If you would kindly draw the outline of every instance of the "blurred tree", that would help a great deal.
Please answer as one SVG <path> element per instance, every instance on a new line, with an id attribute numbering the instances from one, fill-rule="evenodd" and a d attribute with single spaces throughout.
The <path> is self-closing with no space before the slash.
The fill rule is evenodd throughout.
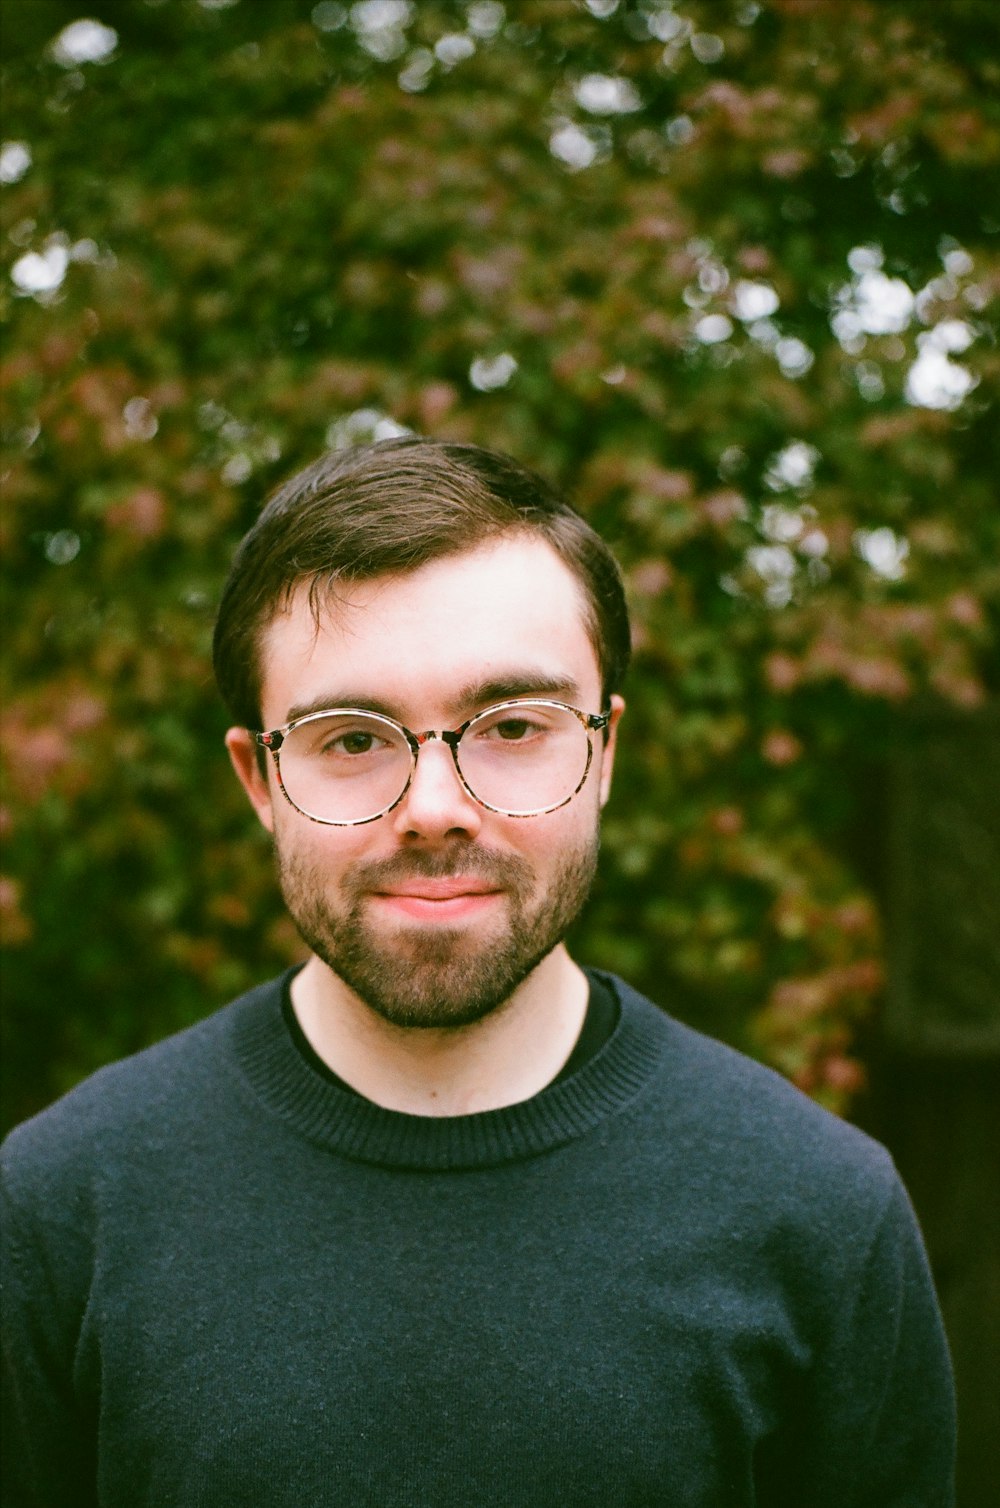
<path id="1" fill-rule="evenodd" d="M 879 815 L 878 761 L 905 733 L 899 709 L 931 700 L 974 709 L 997 689 L 996 632 L 1000 591 L 995 332 L 1000 270 L 1000 9 L 990 0 L 420 0 L 98 0 L 89 16 L 61 0 L 5 4 L 2 144 L 5 709 L 4 1037 L 8 1122 L 29 1113 L 98 1064 L 177 1028 L 301 954 L 272 879 L 269 854 L 227 770 L 208 660 L 212 611 L 231 551 L 272 485 L 323 448 L 409 429 L 506 448 L 558 479 L 619 551 L 628 575 L 638 642 L 623 763 L 606 827 L 604 875 L 574 946 L 582 957 L 620 970 L 667 1007 L 772 1062 L 837 1109 L 859 1084 L 855 1030 L 883 987 L 883 943 L 867 831 Z"/>

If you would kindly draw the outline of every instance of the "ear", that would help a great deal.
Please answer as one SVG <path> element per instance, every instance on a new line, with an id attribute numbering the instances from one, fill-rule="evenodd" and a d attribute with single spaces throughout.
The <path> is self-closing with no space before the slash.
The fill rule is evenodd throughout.
<path id="1" fill-rule="evenodd" d="M 226 732 L 225 742 L 234 771 L 261 823 L 270 833 L 275 829 L 270 784 L 262 771 L 258 756 L 258 746 L 247 728 L 233 727 Z"/>
<path id="2" fill-rule="evenodd" d="M 601 759 L 600 790 L 600 804 L 603 809 L 609 798 L 616 748 L 617 730 L 619 722 L 625 710 L 624 698 L 616 694 L 610 698 L 610 720 L 604 736 L 604 743 Z"/>

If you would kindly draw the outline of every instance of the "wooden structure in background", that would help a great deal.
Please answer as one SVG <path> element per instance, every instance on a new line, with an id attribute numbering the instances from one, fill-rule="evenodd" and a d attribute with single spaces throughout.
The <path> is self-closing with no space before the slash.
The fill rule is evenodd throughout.
<path id="1" fill-rule="evenodd" d="M 1000 712 L 995 709 L 974 716 L 938 715 L 913 723 L 904 750 L 889 773 L 888 915 L 890 980 L 886 1007 L 872 1066 L 872 1092 L 863 1123 L 889 1147 L 909 1188 L 926 1236 L 954 1356 L 959 1402 L 958 1508 L 983 1508 L 994 1502 L 1000 1475 L 1000 905 Z"/>

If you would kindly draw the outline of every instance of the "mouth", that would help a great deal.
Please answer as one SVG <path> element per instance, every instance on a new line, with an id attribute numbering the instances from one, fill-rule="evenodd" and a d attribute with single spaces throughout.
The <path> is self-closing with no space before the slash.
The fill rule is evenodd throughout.
<path id="1" fill-rule="evenodd" d="M 414 920 L 437 922 L 451 922 L 473 917 L 485 912 L 501 897 L 502 891 L 488 882 L 471 877 L 448 877 L 439 879 L 417 878 L 373 893 L 373 898 L 382 910 Z"/>

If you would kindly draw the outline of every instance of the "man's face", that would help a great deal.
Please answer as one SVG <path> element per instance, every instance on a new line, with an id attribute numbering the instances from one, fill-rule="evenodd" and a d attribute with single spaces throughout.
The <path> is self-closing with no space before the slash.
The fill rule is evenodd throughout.
<path id="1" fill-rule="evenodd" d="M 452 1027 L 472 1023 L 498 1007 L 559 941 L 587 898 L 596 863 L 600 809 L 607 798 L 621 698 L 614 697 L 608 739 L 594 733 L 594 758 L 584 786 L 568 805 L 541 816 L 514 819 L 485 810 L 461 787 L 449 748 L 437 740 L 422 746 L 409 790 L 394 810 L 363 826 L 337 827 L 316 824 L 287 803 L 270 770 L 264 780 L 247 731 L 233 728 L 226 738 L 234 766 L 261 820 L 274 836 L 285 903 L 309 946 L 372 1010 L 401 1027 Z M 316 627 L 306 589 L 300 588 L 264 634 L 261 655 L 263 727 L 280 727 L 306 711 L 345 706 L 383 711 L 416 732 L 454 728 L 493 703 L 518 695 L 550 696 L 588 713 L 601 711 L 598 659 L 585 627 L 582 589 L 555 552 L 538 537 L 515 536 L 396 575 L 344 586 Z"/>

